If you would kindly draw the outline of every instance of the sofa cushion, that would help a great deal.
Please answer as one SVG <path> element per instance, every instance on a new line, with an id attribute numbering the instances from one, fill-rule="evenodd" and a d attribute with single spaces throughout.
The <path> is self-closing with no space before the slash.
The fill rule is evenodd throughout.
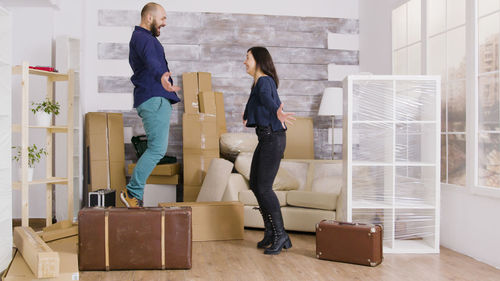
<path id="1" fill-rule="evenodd" d="M 222 201 L 238 201 L 238 193 L 241 191 L 250 189 L 249 188 L 248 183 L 241 174 L 237 173 L 232 173 L 229 177 L 226 189 L 222 198 Z"/>
<path id="2" fill-rule="evenodd" d="M 316 179 L 313 181 L 311 191 L 315 192 L 334 193 L 338 195 L 340 193 L 343 182 L 343 180 L 341 176 L 332 176 L 328 177 L 325 177 Z"/>
<path id="3" fill-rule="evenodd" d="M 233 163 L 240 152 L 248 152 L 252 153 L 255 149 L 258 143 L 258 139 L 256 134 L 252 133 L 225 133 L 220 136 L 220 151 L 221 157 L 225 158 Z"/>
<path id="4" fill-rule="evenodd" d="M 318 223 L 325 219 L 330 220 L 336 220 L 336 212 L 334 211 L 324 210 L 305 208 L 286 206 L 281 208 L 281 210 L 286 230 L 299 231 L 315 232 L 316 228 L 315 227 Z M 244 209 L 245 215 L 244 221 L 246 222 L 247 211 Z"/>
<path id="5" fill-rule="evenodd" d="M 239 201 L 248 206 L 258 206 L 258 203 L 256 198 L 251 190 L 243 190 L 245 191 L 240 191 L 238 195 Z M 277 197 L 281 207 L 286 205 L 286 193 L 288 192 L 282 191 L 275 191 Z"/>
<path id="6" fill-rule="evenodd" d="M 284 169 L 281 164 L 273 184 L 273 190 L 294 190 L 299 189 L 300 184 L 298 180 L 286 169 Z M 237 158 L 235 164 L 235 169 L 247 180 L 249 180 L 253 153 L 240 153 Z"/>
<path id="7" fill-rule="evenodd" d="M 337 201 L 338 194 L 334 193 L 313 192 L 307 191 L 288 191 L 287 194 L 287 198 L 286 200 L 288 205 L 292 206 L 309 208 L 327 210 L 335 210 Z"/>
<path id="8" fill-rule="evenodd" d="M 225 191 L 228 181 L 230 175 L 233 168 L 233 163 L 221 158 L 215 158 L 211 161 L 196 201 L 200 202 L 221 201 Z"/>
<path id="9" fill-rule="evenodd" d="M 308 171 L 309 167 L 309 163 L 305 161 L 298 161 L 283 159 L 281 162 L 280 167 L 288 171 L 299 183 L 299 188 L 296 190 L 302 190 L 306 189 Z"/>

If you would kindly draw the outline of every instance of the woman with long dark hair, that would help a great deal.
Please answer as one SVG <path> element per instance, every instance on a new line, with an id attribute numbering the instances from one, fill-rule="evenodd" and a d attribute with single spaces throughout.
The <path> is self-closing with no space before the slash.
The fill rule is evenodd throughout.
<path id="1" fill-rule="evenodd" d="M 259 141 L 253 155 L 250 174 L 250 188 L 253 192 L 258 202 L 260 211 L 262 215 L 265 227 L 263 240 L 257 243 L 257 247 L 265 249 L 264 254 L 279 254 L 283 248 L 287 249 L 293 247 L 290 239 L 285 231 L 279 202 L 272 188 L 286 145 L 286 123 L 292 123 L 294 113 L 285 113 L 277 91 L 279 80 L 270 54 L 265 47 L 252 47 L 247 52 L 245 63 L 247 73 L 254 79 L 243 117 L 243 124 L 247 127 L 256 127 L 256 133 Z"/>

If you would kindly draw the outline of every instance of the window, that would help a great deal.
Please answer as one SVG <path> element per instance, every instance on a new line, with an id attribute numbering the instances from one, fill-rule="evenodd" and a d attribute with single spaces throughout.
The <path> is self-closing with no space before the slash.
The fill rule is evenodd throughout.
<path id="1" fill-rule="evenodd" d="M 466 53 L 465 0 L 433 0 L 427 2 L 428 20 L 427 24 L 428 40 L 427 73 L 431 75 L 441 75 L 442 80 L 441 125 L 442 136 L 441 176 L 441 182 L 464 186 L 466 181 L 466 141 L 465 137 L 466 109 L 465 105 L 466 77 Z"/>
<path id="2" fill-rule="evenodd" d="M 421 71 L 422 59 L 421 50 L 421 0 L 411 0 L 393 10 L 393 74 L 417 74 L 426 73 L 430 75 L 440 75 L 442 80 L 441 125 L 442 134 L 441 163 L 441 182 L 464 186 L 466 181 L 466 139 L 465 99 L 466 83 L 466 56 L 465 0 L 434 0 L 426 2 L 427 6 L 427 34 L 426 38 L 427 50 L 427 70 Z"/>
<path id="3" fill-rule="evenodd" d="M 477 107 L 478 119 L 478 125 L 477 130 L 478 134 L 477 185 L 484 187 L 500 188 L 500 130 L 499 75 L 499 60 L 500 4 L 498 0 L 478 0 L 477 28 L 478 36 L 478 52 L 477 56 L 478 64 L 478 103 Z"/>
<path id="4" fill-rule="evenodd" d="M 393 73 L 401 75 L 412 74 L 416 75 L 421 74 L 421 0 L 411 0 L 406 3 L 393 10 L 392 15 L 392 34 L 393 38 L 392 42 L 393 60 Z"/>

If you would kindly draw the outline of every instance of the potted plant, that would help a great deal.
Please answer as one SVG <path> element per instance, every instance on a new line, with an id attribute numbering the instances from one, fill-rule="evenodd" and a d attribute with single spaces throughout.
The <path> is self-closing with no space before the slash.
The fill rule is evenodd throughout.
<path id="1" fill-rule="evenodd" d="M 47 98 L 41 102 L 36 103 L 32 101 L 32 107 L 31 111 L 35 114 L 35 122 L 37 126 L 49 127 L 51 125 L 52 115 L 52 114 L 57 115 L 59 114 L 60 106 L 58 102 L 53 102 Z"/>
<path id="2" fill-rule="evenodd" d="M 40 162 L 42 155 L 47 155 L 45 148 L 42 148 L 38 149 L 38 148 L 34 143 L 32 146 L 28 146 L 28 181 L 32 181 L 33 177 L 34 164 Z M 19 180 L 21 180 L 22 174 L 22 169 L 21 164 L 22 154 L 21 147 L 19 146 L 14 146 L 11 148 L 16 149 L 16 153 L 13 157 L 13 161 L 15 159 L 18 164 L 18 176 Z"/>

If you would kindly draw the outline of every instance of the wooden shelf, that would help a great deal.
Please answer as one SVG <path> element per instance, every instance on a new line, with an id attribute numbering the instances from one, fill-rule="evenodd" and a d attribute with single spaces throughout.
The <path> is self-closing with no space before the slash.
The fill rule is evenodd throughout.
<path id="1" fill-rule="evenodd" d="M 69 69 L 67 73 L 57 73 L 29 68 L 29 63 L 25 60 L 21 66 L 14 66 L 12 69 L 13 74 L 21 74 L 22 96 L 20 109 L 21 113 L 21 124 L 12 125 L 12 132 L 20 132 L 21 140 L 21 147 L 25 148 L 29 146 L 29 139 L 30 129 L 42 129 L 46 130 L 45 142 L 46 156 L 46 164 L 45 179 L 40 179 L 29 182 L 18 182 L 12 183 L 13 189 L 21 189 L 22 219 L 22 226 L 28 226 L 29 210 L 29 185 L 46 185 L 46 194 L 45 198 L 46 204 L 46 226 L 52 225 L 52 193 L 54 184 L 63 184 L 67 185 L 68 211 L 68 218 L 73 218 L 74 208 L 73 187 L 74 183 L 73 178 L 73 164 L 74 144 L 73 119 L 74 71 Z M 30 114 L 29 105 L 30 101 L 29 96 L 31 75 L 34 75 L 46 77 L 46 98 L 50 100 L 55 100 L 54 86 L 54 82 L 59 81 L 65 81 L 68 83 L 67 96 L 67 125 L 63 126 L 35 126 L 29 124 Z M 53 133 L 65 133 L 67 145 L 66 150 L 67 154 L 66 158 L 67 174 L 65 178 L 57 177 L 53 177 L 53 158 L 54 152 L 52 147 L 55 137 Z M 24 168 L 28 165 L 27 159 L 23 159 L 21 165 L 25 165 Z M 27 151 L 23 150 L 23 158 L 27 156 Z M 41 197 L 36 200 L 43 200 Z"/>
<path id="2" fill-rule="evenodd" d="M 40 179 L 28 182 L 28 185 L 47 184 L 67 184 L 68 182 L 67 178 L 57 177 L 50 177 L 52 178 Z M 13 189 L 20 189 L 21 185 L 21 182 L 17 181 L 12 183 Z"/>
<path id="3" fill-rule="evenodd" d="M 47 129 L 49 133 L 67 133 L 68 131 L 68 127 L 66 126 L 51 126 L 47 127 L 43 126 L 34 126 L 30 125 L 29 128 L 40 129 Z M 12 131 L 15 132 L 20 132 L 21 130 L 21 125 L 19 124 L 13 124 L 12 127 Z"/>
<path id="4" fill-rule="evenodd" d="M 48 77 L 52 79 L 54 81 L 66 81 L 69 79 L 67 74 L 60 73 L 47 71 L 40 70 L 36 69 L 31 69 L 31 67 L 29 70 L 29 74 L 35 75 Z M 22 66 L 18 65 L 17 66 L 13 66 L 12 71 L 13 74 L 22 74 Z"/>

